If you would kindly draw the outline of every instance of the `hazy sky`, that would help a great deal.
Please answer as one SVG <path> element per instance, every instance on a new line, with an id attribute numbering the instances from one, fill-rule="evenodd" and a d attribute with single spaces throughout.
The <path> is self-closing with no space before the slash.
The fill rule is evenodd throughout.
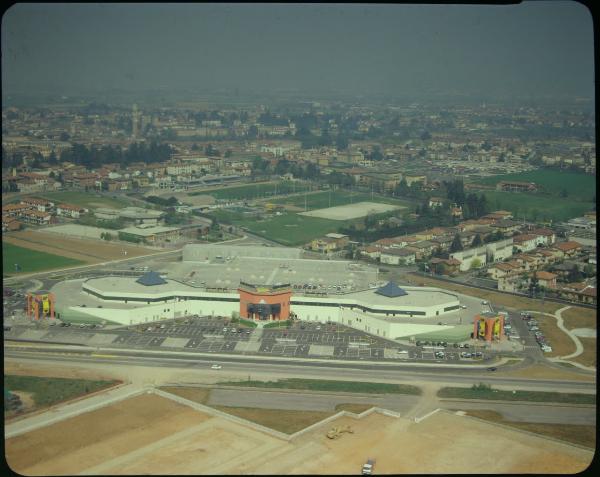
<path id="1" fill-rule="evenodd" d="M 138 4 L 16 4 L 2 18 L 2 77 L 4 94 L 50 90 L 68 94 L 86 90 L 118 88 L 135 91 L 157 88 L 239 88 L 240 92 L 279 90 L 324 91 L 332 90 L 361 94 L 375 93 L 410 94 L 457 92 L 490 95 L 571 95 L 592 97 L 594 92 L 593 29 L 591 14 L 579 3 L 533 1 L 518 5 L 497 6 L 475 5 L 316 5 Z"/>

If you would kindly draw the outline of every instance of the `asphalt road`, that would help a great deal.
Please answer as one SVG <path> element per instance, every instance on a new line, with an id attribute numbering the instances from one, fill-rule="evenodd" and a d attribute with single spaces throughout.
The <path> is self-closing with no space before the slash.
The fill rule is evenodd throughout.
<path id="1" fill-rule="evenodd" d="M 321 379 L 336 379 L 373 382 L 391 382 L 411 384 L 430 383 L 446 386 L 470 386 L 474 384 L 483 383 L 491 385 L 498 389 L 515 390 L 530 390 L 564 392 L 596 393 L 596 386 L 595 382 L 540 379 L 509 378 L 480 369 L 449 369 L 445 366 L 418 368 L 402 365 L 383 366 L 375 364 L 361 363 L 341 363 L 319 362 L 312 360 L 300 360 L 292 362 L 274 359 L 258 359 L 251 357 L 219 356 L 207 356 L 197 355 L 192 358 L 183 355 L 150 357 L 142 352 L 129 352 L 125 355 L 109 350 L 110 355 L 104 355 L 99 352 L 85 355 L 71 354 L 57 354 L 5 349 L 5 358 L 31 359 L 47 363 L 51 362 L 67 364 L 88 363 L 96 363 L 101 367 L 106 366 L 108 371 L 117 367 L 139 366 L 143 367 L 166 368 L 177 370 L 196 371 L 201 374 L 211 373 L 210 364 L 219 362 L 228 376 L 240 379 L 282 379 L 291 377 Z"/>

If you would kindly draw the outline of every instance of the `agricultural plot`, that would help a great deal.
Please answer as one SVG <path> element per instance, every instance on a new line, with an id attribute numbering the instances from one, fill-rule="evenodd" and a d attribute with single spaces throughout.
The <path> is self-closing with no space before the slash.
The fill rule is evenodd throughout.
<path id="1" fill-rule="evenodd" d="M 271 197 L 279 195 L 301 192 L 311 189 L 311 185 L 287 181 L 279 182 L 264 182 L 238 186 L 211 189 L 194 192 L 188 194 L 189 196 L 202 195 L 210 195 L 217 199 L 244 200 L 251 200 Z"/>
<path id="2" fill-rule="evenodd" d="M 83 264 L 84 262 L 74 259 L 21 247 L 3 241 L 2 246 L 3 276 L 5 273 L 12 274 L 15 270 L 15 264 L 19 265 L 18 273 L 25 273 L 64 267 L 74 266 Z"/>
<path id="3" fill-rule="evenodd" d="M 550 170 L 535 170 L 520 173 L 500 175 L 484 178 L 477 181 L 478 183 L 486 185 L 495 185 L 501 181 L 514 181 L 533 182 L 537 184 L 542 193 L 559 197 L 562 190 L 564 190 L 569 198 L 585 202 L 591 202 L 596 194 L 596 185 L 594 176 L 588 174 Z"/>
<path id="4" fill-rule="evenodd" d="M 524 219 L 538 221 L 565 221 L 571 218 L 577 217 L 588 211 L 592 210 L 595 204 L 592 202 L 583 202 L 570 198 L 550 197 L 546 195 L 492 191 L 483 192 L 492 210 L 508 210 L 518 219 Z"/>

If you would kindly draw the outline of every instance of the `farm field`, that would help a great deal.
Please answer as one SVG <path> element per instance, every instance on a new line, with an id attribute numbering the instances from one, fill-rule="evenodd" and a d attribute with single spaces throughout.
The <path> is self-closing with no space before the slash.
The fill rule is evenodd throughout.
<path id="1" fill-rule="evenodd" d="M 564 188 L 570 198 L 585 202 L 592 202 L 593 198 L 596 194 L 596 188 L 595 177 L 592 175 L 573 172 L 549 170 L 536 170 L 519 173 L 500 175 L 480 179 L 476 182 L 486 185 L 496 185 L 499 181 L 509 180 L 513 181 L 534 182 L 540 187 L 542 193 L 552 195 L 557 197 Z"/>
<path id="2" fill-rule="evenodd" d="M 569 197 L 565 198 L 536 194 L 517 193 L 494 191 L 485 191 L 484 193 L 491 210 L 507 210 L 513 213 L 516 219 L 538 220 L 549 221 L 565 221 L 571 218 L 580 216 L 593 209 L 595 203 L 580 201 Z"/>
<path id="3" fill-rule="evenodd" d="M 156 252 L 155 250 L 138 246 L 122 244 L 90 239 L 83 239 L 72 237 L 66 237 L 58 234 L 32 230 L 27 230 L 3 235 L 3 246 L 9 244 L 25 251 L 18 252 L 25 257 L 25 263 L 30 263 L 32 267 L 38 266 L 37 260 L 32 258 L 34 253 L 43 253 L 51 256 L 58 256 L 59 260 L 51 259 L 45 262 L 41 261 L 37 269 L 30 267 L 27 271 L 24 265 L 17 261 L 22 267 L 21 273 L 79 265 L 86 263 L 97 263 L 107 260 L 151 254 Z M 14 270 L 13 261 L 5 262 L 7 254 L 3 253 L 3 264 L 8 263 L 8 271 Z"/>
<path id="4" fill-rule="evenodd" d="M 315 238 L 331 232 L 336 232 L 340 226 L 340 222 L 321 218 L 303 216 L 293 213 L 284 213 L 278 216 L 274 216 L 261 221 L 251 218 L 247 218 L 240 214 L 222 210 L 211 212 L 218 220 L 232 223 L 238 226 L 247 228 L 249 232 L 266 238 L 288 246 L 295 246 L 304 244 Z"/>
<path id="5" fill-rule="evenodd" d="M 52 269 L 56 268 L 80 265 L 85 262 L 80 260 L 34 250 L 8 243 L 3 238 L 2 249 L 3 275 L 17 273 L 26 273 Z M 20 271 L 15 273 L 15 264 L 20 265 Z"/>
<path id="6" fill-rule="evenodd" d="M 217 199 L 246 200 L 251 200 L 270 197 L 275 195 L 302 192 L 308 190 L 313 190 L 314 186 L 307 184 L 285 181 L 278 182 L 264 182 L 256 183 L 240 186 L 235 186 L 210 189 L 189 193 L 188 196 L 203 195 L 210 195 Z"/>
<path id="7" fill-rule="evenodd" d="M 20 375 L 4 375 L 4 388 L 19 395 L 24 394 L 31 397 L 33 406 L 26 410 L 30 411 L 42 407 L 52 406 L 57 403 L 68 400 L 101 390 L 112 386 L 118 384 L 118 381 L 106 380 L 88 380 L 50 377 L 25 376 Z"/>

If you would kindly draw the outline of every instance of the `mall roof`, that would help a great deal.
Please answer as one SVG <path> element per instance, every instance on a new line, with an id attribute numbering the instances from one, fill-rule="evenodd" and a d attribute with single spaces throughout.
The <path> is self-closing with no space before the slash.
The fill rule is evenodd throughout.
<path id="1" fill-rule="evenodd" d="M 153 271 L 149 271 L 136 280 L 136 282 L 146 286 L 162 285 L 167 283 L 158 273 Z"/>
<path id="2" fill-rule="evenodd" d="M 393 297 L 403 296 L 408 295 L 406 291 L 398 287 L 394 282 L 390 281 L 384 286 L 377 289 L 375 293 L 388 297 L 392 298 Z"/>

